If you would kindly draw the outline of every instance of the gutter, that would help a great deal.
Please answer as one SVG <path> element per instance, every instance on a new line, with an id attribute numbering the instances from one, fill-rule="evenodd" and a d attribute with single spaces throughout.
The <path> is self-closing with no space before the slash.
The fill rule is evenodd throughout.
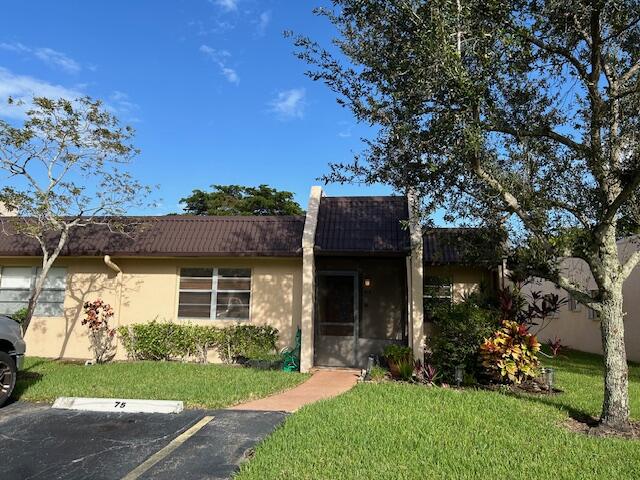
<path id="1" fill-rule="evenodd" d="M 110 255 L 104 255 L 103 261 L 106 266 L 117 274 L 116 277 L 118 280 L 116 299 L 118 316 L 118 325 L 120 325 L 120 317 L 122 300 L 123 286 L 123 273 L 121 269 L 117 264 L 113 262 Z"/>

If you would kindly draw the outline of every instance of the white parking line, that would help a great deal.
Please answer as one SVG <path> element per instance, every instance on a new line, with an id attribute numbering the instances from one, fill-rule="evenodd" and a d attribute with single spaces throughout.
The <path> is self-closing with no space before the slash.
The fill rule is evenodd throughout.
<path id="1" fill-rule="evenodd" d="M 178 436 L 163 448 L 151 456 L 145 461 L 121 479 L 123 480 L 136 480 L 159 462 L 165 458 L 210 422 L 215 417 L 211 416 L 205 416 L 193 426 Z"/>

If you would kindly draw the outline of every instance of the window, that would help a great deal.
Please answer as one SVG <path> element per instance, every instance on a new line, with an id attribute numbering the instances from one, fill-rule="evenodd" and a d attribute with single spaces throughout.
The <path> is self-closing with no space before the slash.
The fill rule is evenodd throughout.
<path id="1" fill-rule="evenodd" d="M 250 320 L 251 273 L 251 269 L 221 268 L 183 268 L 180 272 L 180 285 L 178 317 L 183 318 L 195 318 L 245 320 Z"/>
<path id="2" fill-rule="evenodd" d="M 432 319 L 431 312 L 438 307 L 444 305 L 451 305 L 453 297 L 453 286 L 451 278 L 441 277 L 426 277 L 424 283 L 423 297 L 425 317 L 428 321 Z"/>
<path id="3" fill-rule="evenodd" d="M 571 294 L 568 299 L 568 307 L 569 311 L 575 312 L 579 312 L 581 309 L 581 305 Z"/>
<path id="4" fill-rule="evenodd" d="M 36 277 L 40 272 L 41 268 L 25 267 L 2 267 L 0 271 L 0 313 L 10 315 L 23 308 L 27 307 L 30 294 L 35 285 Z M 66 268 L 55 267 L 50 269 L 44 284 L 44 288 L 38 300 L 35 312 L 36 316 L 62 316 L 64 312 L 63 306 L 64 302 L 66 279 Z"/>
<path id="5" fill-rule="evenodd" d="M 591 308 L 587 308 L 588 314 L 588 319 L 596 321 L 599 320 L 599 316 L 598 312 Z M 598 290 L 592 290 L 590 291 L 592 298 L 597 296 L 599 292 Z"/>

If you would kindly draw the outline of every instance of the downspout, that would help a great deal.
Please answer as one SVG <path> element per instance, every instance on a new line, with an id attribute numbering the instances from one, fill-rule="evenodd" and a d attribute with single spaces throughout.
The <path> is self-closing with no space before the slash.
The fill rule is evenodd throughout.
<path id="1" fill-rule="evenodd" d="M 112 261 L 110 255 L 105 255 L 103 260 L 106 266 L 118 274 L 116 276 L 118 283 L 117 288 L 116 299 L 118 318 L 118 325 L 120 325 L 120 318 L 122 298 L 123 288 L 123 273 L 120 267 Z"/>

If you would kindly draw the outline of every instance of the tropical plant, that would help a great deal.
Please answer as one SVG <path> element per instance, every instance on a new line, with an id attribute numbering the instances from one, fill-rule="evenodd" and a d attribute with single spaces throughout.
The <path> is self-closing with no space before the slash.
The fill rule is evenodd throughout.
<path id="1" fill-rule="evenodd" d="M 414 366 L 413 351 L 411 347 L 394 344 L 386 346 L 383 352 L 383 357 L 387 362 L 391 374 L 394 378 L 398 378 L 404 380 L 410 380 L 413 374 Z"/>
<path id="2" fill-rule="evenodd" d="M 519 384 L 526 380 L 532 379 L 538 374 L 539 362 L 537 356 L 540 346 L 535 335 L 530 334 L 526 325 L 510 320 L 505 320 L 497 331 L 480 346 L 480 353 L 482 360 L 482 364 L 489 376 L 502 383 L 512 383 Z"/>
<path id="3" fill-rule="evenodd" d="M 436 368 L 436 367 L 431 364 L 421 362 L 420 360 L 415 361 L 414 376 L 418 381 L 430 386 L 434 386 L 440 377 L 440 374 Z"/>
<path id="4" fill-rule="evenodd" d="M 102 299 L 97 299 L 92 302 L 85 302 L 83 306 L 85 316 L 80 324 L 87 326 L 90 343 L 90 347 L 93 352 L 96 363 L 104 363 L 112 359 L 115 355 L 115 338 L 116 330 L 109 326 L 109 321 L 114 317 L 114 311 L 110 304 L 105 303 Z"/>
<path id="5" fill-rule="evenodd" d="M 547 343 L 552 353 L 552 357 L 557 357 L 562 349 L 566 347 L 561 343 L 561 339 L 555 336 L 553 340 L 548 340 Z"/>

